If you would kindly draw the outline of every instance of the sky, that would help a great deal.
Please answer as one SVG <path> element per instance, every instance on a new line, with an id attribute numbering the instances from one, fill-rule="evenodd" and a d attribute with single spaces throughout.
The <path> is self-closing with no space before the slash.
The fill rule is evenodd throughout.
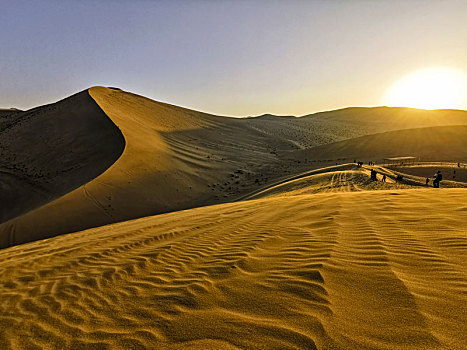
<path id="1" fill-rule="evenodd" d="M 405 76 L 422 68 L 443 66 L 467 73 L 467 1 L 371 0 L 286 1 L 264 0 L 185 0 L 152 1 L 148 0 L 0 0 L 0 107 L 25 109 L 54 102 L 95 85 L 118 87 L 157 100 L 218 115 L 245 116 L 269 113 L 280 115 L 300 115 L 352 106 L 379 106 L 390 87 Z M 467 110 L 467 98 L 461 108 Z"/>

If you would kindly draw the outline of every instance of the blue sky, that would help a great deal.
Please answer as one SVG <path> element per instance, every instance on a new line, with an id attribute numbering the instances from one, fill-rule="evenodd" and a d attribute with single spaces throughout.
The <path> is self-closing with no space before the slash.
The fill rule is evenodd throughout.
<path id="1" fill-rule="evenodd" d="M 50 0 L 16 1 L 3 0 L 0 15 L 0 75 L 0 107 L 29 108 L 53 102 L 94 85 L 114 86 L 158 100 L 219 115 L 243 116 L 267 113 L 297 115 L 349 106 L 373 106 L 381 104 L 383 95 L 394 82 L 413 71 L 432 66 L 445 66 L 467 71 L 467 1 L 353 1 L 349 0 L 309 1 L 241 1 L 192 0 L 188 1 L 110 0 L 92 1 Z"/>

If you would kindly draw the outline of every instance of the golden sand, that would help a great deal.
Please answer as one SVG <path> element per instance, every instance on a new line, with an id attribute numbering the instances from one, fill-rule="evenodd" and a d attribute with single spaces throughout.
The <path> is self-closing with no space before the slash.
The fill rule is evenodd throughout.
<path id="1" fill-rule="evenodd" d="M 96 87 L 49 106 L 0 115 L 0 195 L 10 199 L 0 203 L 0 263 L 0 349 L 415 349 L 463 349 L 467 343 L 467 191 L 464 172 L 455 164 L 466 157 L 467 111 L 425 111 L 395 108 L 348 109 L 298 118 L 268 116 L 241 120 L 214 116 L 157 102 L 115 89 Z M 356 167 L 352 158 L 371 160 L 394 155 L 419 155 L 452 163 L 431 163 L 408 168 Z M 440 190 L 425 186 L 425 177 L 439 167 L 446 175 Z M 369 180 L 372 168 L 379 172 L 377 182 Z M 395 180 L 403 172 L 405 181 Z"/>
<path id="2" fill-rule="evenodd" d="M 139 348 L 192 348 L 315 349 L 461 349 L 466 343 L 466 236 L 467 208 L 465 204 L 467 189 L 442 189 L 433 197 L 433 189 L 413 189 L 327 193 L 267 197 L 257 200 L 211 206 L 155 216 L 93 229 L 5 249 L 0 252 L 0 275 L 2 300 L 0 342 L 2 348 Z"/>

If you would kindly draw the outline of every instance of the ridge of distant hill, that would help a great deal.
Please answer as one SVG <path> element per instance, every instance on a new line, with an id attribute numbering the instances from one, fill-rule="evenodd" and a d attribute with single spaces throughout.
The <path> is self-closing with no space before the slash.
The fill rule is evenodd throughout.
<path id="1" fill-rule="evenodd" d="M 351 159 L 380 161 L 386 157 L 414 156 L 419 160 L 467 162 L 467 125 L 450 125 L 448 126 L 441 126 L 398 130 L 362 136 L 319 146 L 304 150 L 296 151 L 291 153 L 295 159 L 313 159 L 317 160 L 342 158 Z"/>

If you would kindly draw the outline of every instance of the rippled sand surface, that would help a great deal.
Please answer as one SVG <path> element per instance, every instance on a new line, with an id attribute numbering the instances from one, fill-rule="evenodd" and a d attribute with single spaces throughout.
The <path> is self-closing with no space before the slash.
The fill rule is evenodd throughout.
<path id="1" fill-rule="evenodd" d="M 203 207 L 124 222 L 0 250 L 0 349 L 136 349 L 141 348 L 258 349 L 462 349 L 467 343 L 467 276 L 466 189 L 429 189 L 385 189 L 374 191 L 275 194 L 256 200 Z"/>

